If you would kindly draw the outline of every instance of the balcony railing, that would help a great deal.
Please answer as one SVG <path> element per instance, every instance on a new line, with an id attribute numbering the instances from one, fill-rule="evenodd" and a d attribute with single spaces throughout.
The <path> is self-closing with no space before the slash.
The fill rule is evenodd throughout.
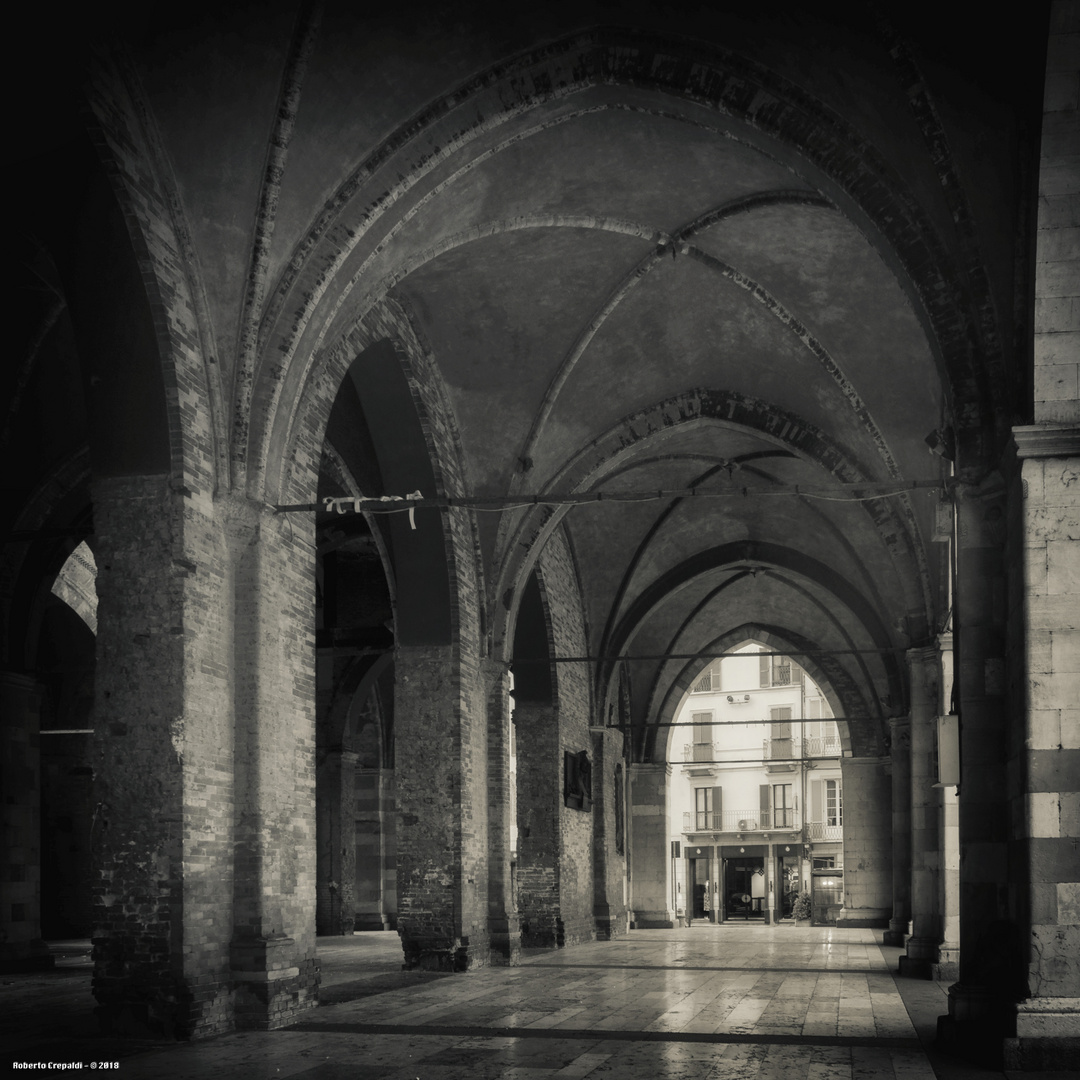
<path id="1" fill-rule="evenodd" d="M 774 738 L 763 740 L 763 756 L 766 761 L 786 761 L 797 759 L 828 757 L 841 757 L 842 751 L 839 736 L 782 739 Z"/>
<path id="2" fill-rule="evenodd" d="M 807 825 L 807 832 L 809 840 L 834 840 L 839 841 L 843 839 L 843 826 L 840 824 L 829 824 L 822 822 L 809 822 Z"/>
<path id="3" fill-rule="evenodd" d="M 747 810 L 725 811 L 719 814 L 711 812 L 683 812 L 683 832 L 716 832 L 739 833 L 766 831 L 773 829 L 791 830 L 801 828 L 800 816 L 791 808 L 780 808 L 766 811 L 758 810 Z"/>

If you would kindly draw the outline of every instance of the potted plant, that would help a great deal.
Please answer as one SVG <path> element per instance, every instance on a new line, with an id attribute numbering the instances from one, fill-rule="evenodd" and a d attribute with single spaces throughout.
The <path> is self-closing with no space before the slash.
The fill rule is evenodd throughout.
<path id="1" fill-rule="evenodd" d="M 808 920 L 811 918 L 812 908 L 810 894 L 804 890 L 798 896 L 793 905 L 792 912 L 796 925 L 803 919 Z"/>

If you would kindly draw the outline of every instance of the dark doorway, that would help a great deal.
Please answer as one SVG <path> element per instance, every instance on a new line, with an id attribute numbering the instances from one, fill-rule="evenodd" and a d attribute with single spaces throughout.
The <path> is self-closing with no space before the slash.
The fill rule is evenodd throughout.
<path id="1" fill-rule="evenodd" d="M 688 879 L 690 890 L 690 906 L 692 919 L 712 919 L 712 899 L 709 886 L 710 878 L 710 859 L 706 857 L 688 859 L 689 867 Z"/>
<path id="2" fill-rule="evenodd" d="M 724 892 L 727 920 L 764 920 L 763 908 L 765 893 L 764 859 L 760 857 L 742 857 L 725 861 Z"/>

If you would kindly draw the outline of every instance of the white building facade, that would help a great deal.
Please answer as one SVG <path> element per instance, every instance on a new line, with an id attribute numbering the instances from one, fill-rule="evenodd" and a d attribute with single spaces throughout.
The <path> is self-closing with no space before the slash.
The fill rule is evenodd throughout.
<path id="1" fill-rule="evenodd" d="M 808 674 L 789 657 L 775 655 L 765 646 L 750 642 L 734 655 L 712 661 L 686 695 L 671 735 L 672 785 L 670 833 L 674 908 L 684 923 L 695 920 L 772 923 L 792 917 L 796 898 L 803 892 L 811 894 L 813 923 L 835 923 L 843 892 L 843 797 L 840 736 L 828 701 Z"/>

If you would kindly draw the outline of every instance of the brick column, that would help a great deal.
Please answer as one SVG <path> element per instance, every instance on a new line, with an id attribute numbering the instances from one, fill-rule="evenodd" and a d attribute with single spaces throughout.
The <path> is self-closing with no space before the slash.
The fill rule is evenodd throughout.
<path id="1" fill-rule="evenodd" d="M 631 916 L 635 928 L 671 928 L 676 925 L 671 893 L 671 859 L 668 826 L 668 806 L 671 766 L 665 763 L 631 765 L 630 778 L 631 788 L 630 851 Z"/>
<path id="2" fill-rule="evenodd" d="M 517 901 L 522 945 L 534 947 L 557 947 L 563 944 L 559 890 L 559 832 L 562 768 L 559 751 L 559 737 L 555 706 L 549 703 L 523 700 L 519 696 L 515 701 L 514 712 L 517 752 L 517 824 L 518 828 Z"/>
<path id="3" fill-rule="evenodd" d="M 481 694 L 473 694 L 480 678 L 477 669 L 468 670 L 452 645 L 398 645 L 395 658 L 395 778 L 397 813 L 398 879 L 398 927 L 407 967 L 460 971 L 487 963 L 490 957 L 486 885 L 488 852 L 487 821 L 487 720 Z"/>
<path id="4" fill-rule="evenodd" d="M 41 801 L 38 735 L 40 724 L 40 690 L 31 677 L 3 671 L 0 675 L 0 771 L 0 788 L 3 792 L 3 841 L 7 865 L 0 877 L 0 970 L 8 971 L 52 967 L 52 959 L 41 937 L 40 902 L 41 876 Z"/>
<path id="5" fill-rule="evenodd" d="M 622 733 L 603 727 L 593 727 L 591 731 L 593 760 L 593 878 L 595 933 L 598 940 L 608 940 L 626 932 L 627 926 L 627 910 L 625 902 L 625 846 L 623 821 L 625 794 L 621 789 L 622 776 Z"/>
<path id="6" fill-rule="evenodd" d="M 208 1035 L 233 1028 L 229 940 L 232 922 L 234 817 L 232 656 L 230 590 L 226 547 L 209 498 L 174 491 L 165 476 L 100 479 L 93 488 L 99 594 L 93 749 L 95 819 L 92 838 L 95 879 L 93 886 L 94 992 L 102 1025 L 120 1034 Z"/>
<path id="7" fill-rule="evenodd" d="M 883 945 L 903 946 L 911 930 L 911 742 L 910 718 L 902 717 L 890 719 L 890 752 L 892 807 L 892 893 L 893 907 L 888 929 L 883 936 Z"/>
<path id="8" fill-rule="evenodd" d="M 316 903 L 314 541 L 284 517 L 246 499 L 228 496 L 216 502 L 228 543 L 231 582 L 236 731 L 235 738 L 235 861 L 233 903 L 233 937 L 230 950 L 237 1027 L 268 1030 L 293 1022 L 298 1012 L 317 1004 L 318 968 L 315 952 L 315 907 Z"/>
<path id="9" fill-rule="evenodd" d="M 356 905 L 356 809 L 355 776 L 358 753 L 348 750 L 334 749 L 326 752 L 317 769 L 316 786 L 317 828 L 317 933 L 321 935 L 343 935 L 353 933 Z"/>
<path id="10" fill-rule="evenodd" d="M 516 845 L 516 795 L 510 770 L 511 721 L 509 690 L 509 671 L 506 663 L 484 660 L 481 666 L 481 676 L 484 682 L 488 712 L 488 813 L 489 847 L 488 914 L 492 963 L 514 966 L 520 962 L 521 936 L 511 859 Z"/>
<path id="11" fill-rule="evenodd" d="M 395 832 L 396 812 L 393 791 L 394 770 L 382 768 L 359 768 L 354 777 L 355 812 L 355 884 L 354 888 L 355 904 L 353 928 L 357 930 L 387 930 L 396 928 L 396 885 L 397 863 Z"/>

